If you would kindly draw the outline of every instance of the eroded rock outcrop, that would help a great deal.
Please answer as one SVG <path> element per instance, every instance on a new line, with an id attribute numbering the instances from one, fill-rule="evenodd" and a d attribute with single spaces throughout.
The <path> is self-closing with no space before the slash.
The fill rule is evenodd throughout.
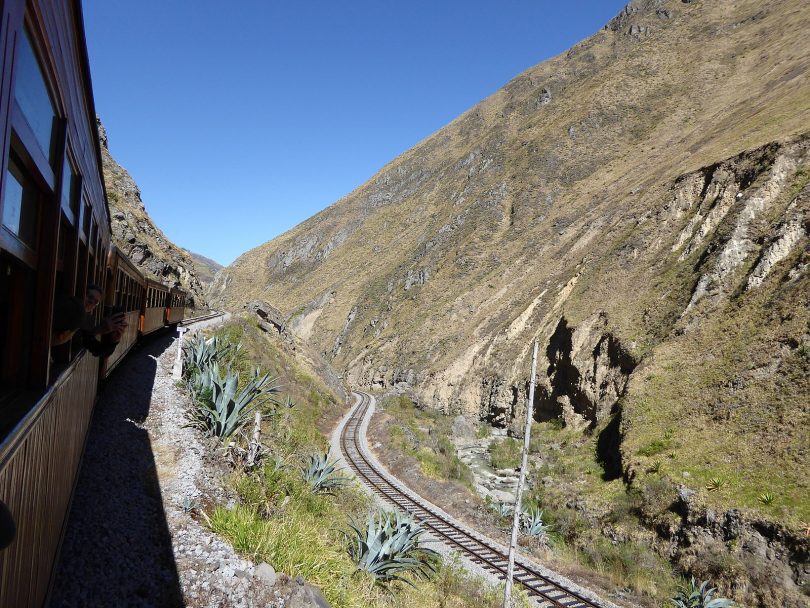
<path id="1" fill-rule="evenodd" d="M 739 282 L 737 272 L 761 247 L 762 236 L 760 222 L 779 203 L 788 187 L 796 182 L 796 172 L 806 164 L 810 138 L 801 138 L 795 141 L 775 143 L 741 155 L 698 173 L 705 179 L 701 193 L 696 197 L 684 196 L 688 207 L 694 205 L 695 213 L 679 237 L 674 249 L 686 243 L 679 259 L 684 260 L 699 249 L 705 251 L 704 257 L 697 261 L 701 274 L 686 310 L 690 310 L 705 298 L 711 301 L 729 294 Z M 755 269 L 750 285 L 759 285 L 766 274 L 777 261 L 785 258 L 792 247 L 796 245 L 804 232 L 801 214 L 797 208 L 797 197 L 782 212 L 785 219 L 770 248 L 764 252 L 762 263 Z M 725 231 L 717 235 L 721 223 L 725 225 Z M 713 234 L 709 247 L 704 243 Z"/>
<path id="2" fill-rule="evenodd" d="M 148 276 L 171 286 L 185 289 L 190 295 L 189 305 L 197 309 L 207 306 L 203 288 L 197 276 L 193 260 L 188 252 L 172 243 L 154 223 L 146 211 L 139 188 L 129 173 L 114 160 L 109 150 L 106 130 L 99 120 L 98 127 L 101 145 L 104 180 L 110 207 L 113 242 Z"/>

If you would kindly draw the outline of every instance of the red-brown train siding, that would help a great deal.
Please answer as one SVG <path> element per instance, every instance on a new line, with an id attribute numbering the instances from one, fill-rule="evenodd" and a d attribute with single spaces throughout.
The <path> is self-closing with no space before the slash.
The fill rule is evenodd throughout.
<path id="1" fill-rule="evenodd" d="M 0 606 L 22 608 L 43 606 L 70 499 L 96 397 L 99 360 L 84 351 L 77 358 L 30 413 L 28 420 L 34 419 L 15 444 L 4 446 L 5 451 L 0 457 L 0 498 L 9 508 L 17 524 L 17 537 L 11 546 L 0 552 Z"/>

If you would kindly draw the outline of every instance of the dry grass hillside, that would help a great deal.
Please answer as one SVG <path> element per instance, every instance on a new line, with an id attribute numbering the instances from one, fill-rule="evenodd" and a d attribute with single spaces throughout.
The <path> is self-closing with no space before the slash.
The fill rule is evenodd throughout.
<path id="1" fill-rule="evenodd" d="M 539 64 L 388 165 L 357 190 L 285 234 L 245 254 L 219 275 L 213 297 L 236 310 L 252 299 L 267 299 L 287 314 L 292 329 L 324 353 L 354 386 L 408 392 L 421 404 L 514 427 L 525 401 L 531 341 L 538 336 L 543 357 L 536 407 L 538 421 L 563 418 L 567 426 L 593 435 L 605 482 L 639 488 L 655 477 L 683 486 L 681 524 L 648 517 L 651 526 L 659 526 L 683 569 L 695 571 L 700 542 L 733 542 L 721 525 L 701 520 L 706 537 L 680 538 L 705 513 L 733 509 L 765 527 L 755 533 L 770 540 L 782 534 L 786 597 L 738 594 L 754 604 L 797 600 L 808 550 L 798 531 L 810 521 L 807 469 L 810 358 L 808 252 L 810 192 L 810 5 L 804 0 L 645 0 L 633 2 L 606 27 L 562 55 Z"/>
<path id="2" fill-rule="evenodd" d="M 206 289 L 213 283 L 216 273 L 223 269 L 223 266 L 214 260 L 197 253 L 189 251 L 189 255 L 191 256 L 196 274 L 203 288 Z"/>

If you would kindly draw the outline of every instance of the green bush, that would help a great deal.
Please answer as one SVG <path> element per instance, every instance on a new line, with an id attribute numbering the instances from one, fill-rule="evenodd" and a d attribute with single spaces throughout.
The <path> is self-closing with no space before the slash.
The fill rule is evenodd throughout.
<path id="1" fill-rule="evenodd" d="M 626 542 L 614 543 L 600 535 L 595 535 L 586 543 L 578 544 L 582 561 L 599 573 L 609 577 L 619 584 L 628 586 L 637 591 L 653 596 L 657 595 L 668 588 L 672 580 L 671 566 L 648 547 L 634 542 Z"/>
<path id="2" fill-rule="evenodd" d="M 490 460 L 493 467 L 497 469 L 516 469 L 520 467 L 522 455 L 522 445 L 519 441 L 508 437 L 501 440 L 497 440 L 492 442 L 489 447 Z"/>

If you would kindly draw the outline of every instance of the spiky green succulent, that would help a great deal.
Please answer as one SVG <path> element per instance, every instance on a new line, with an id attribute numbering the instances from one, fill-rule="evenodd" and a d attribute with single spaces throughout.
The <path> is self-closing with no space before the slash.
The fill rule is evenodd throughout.
<path id="1" fill-rule="evenodd" d="M 502 518 L 509 517 L 513 512 L 513 505 L 506 502 L 494 502 L 490 504 L 490 509 L 497 515 Z"/>
<path id="2" fill-rule="evenodd" d="M 214 363 L 198 376 L 199 380 L 193 387 L 196 408 L 191 412 L 192 424 L 210 435 L 224 439 L 228 438 L 241 428 L 257 408 L 268 403 L 273 403 L 273 395 L 279 392 L 279 387 L 273 384 L 274 380 L 270 374 L 261 374 L 257 368 L 250 379 L 241 390 L 238 390 L 239 374 L 229 370 L 222 376 L 216 363 Z"/>
<path id="3" fill-rule="evenodd" d="M 704 581 L 698 585 L 693 576 L 690 581 L 681 586 L 676 595 L 672 598 L 671 602 L 674 608 L 728 608 L 735 605 L 733 601 L 729 599 L 721 597 L 713 597 L 718 590 L 712 587 L 708 580 Z"/>
<path id="4" fill-rule="evenodd" d="M 536 508 L 523 509 L 520 515 L 520 522 L 521 530 L 527 535 L 535 539 L 543 545 L 549 544 L 549 534 L 551 530 L 550 526 L 543 521 L 543 511 Z"/>
<path id="5" fill-rule="evenodd" d="M 206 339 L 200 334 L 196 333 L 186 340 L 183 346 L 183 377 L 187 382 L 196 383 L 195 377 L 207 371 L 213 364 L 224 361 L 228 356 L 236 353 L 241 349 L 241 344 L 233 345 L 224 341 L 217 337 Z"/>
<path id="6" fill-rule="evenodd" d="M 332 494 L 340 487 L 346 484 L 349 480 L 349 478 L 337 475 L 338 470 L 336 462 L 328 462 L 328 453 L 315 454 L 311 456 L 308 465 L 302 471 L 303 478 L 309 485 L 314 493 L 319 493 Z"/>
<path id="7" fill-rule="evenodd" d="M 424 546 L 423 536 L 424 531 L 412 518 L 399 512 L 370 512 L 366 526 L 350 520 L 350 533 L 346 535 L 349 541 L 349 554 L 359 569 L 368 572 L 380 585 L 397 581 L 406 583 L 413 586 L 412 578 L 428 578 L 436 569 L 435 563 L 438 555 L 436 551 Z"/>

